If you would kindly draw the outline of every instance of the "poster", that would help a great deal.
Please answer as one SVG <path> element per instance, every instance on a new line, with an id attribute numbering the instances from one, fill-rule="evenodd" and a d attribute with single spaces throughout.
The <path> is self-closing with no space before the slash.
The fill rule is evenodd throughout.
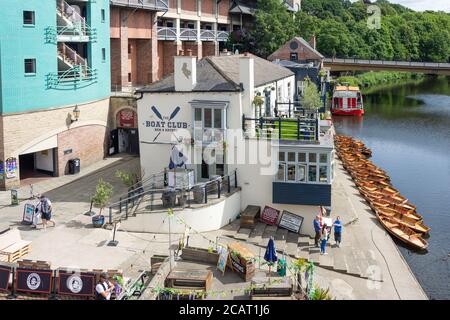
<path id="1" fill-rule="evenodd" d="M 58 284 L 58 294 L 64 295 L 87 296 L 94 296 L 95 284 L 95 275 L 90 273 L 76 273 L 64 271 L 59 271 Z"/>
<path id="2" fill-rule="evenodd" d="M 124 109 L 126 110 L 121 110 L 118 114 L 118 127 L 121 128 L 136 128 L 136 112 L 130 109 Z"/>
<path id="3" fill-rule="evenodd" d="M 8 179 L 15 178 L 17 175 L 17 159 L 12 157 L 6 160 L 5 163 L 6 178 Z"/>
<path id="4" fill-rule="evenodd" d="M 4 162 L 0 160 L 0 180 L 3 180 L 5 175 L 5 173 Z"/>
<path id="5" fill-rule="evenodd" d="M 35 212 L 35 206 L 29 203 L 26 203 L 24 206 L 23 218 L 22 222 L 25 223 L 32 224 Z"/>
<path id="6" fill-rule="evenodd" d="M 303 217 L 284 210 L 281 217 L 279 225 L 279 227 L 283 228 L 296 233 L 299 233 L 304 218 Z"/>
<path id="7" fill-rule="evenodd" d="M 218 264 L 217 265 L 217 269 L 221 271 L 223 273 L 225 272 L 228 259 L 229 253 L 227 248 L 223 246 L 219 246 L 218 250 L 219 254 Z"/>
<path id="8" fill-rule="evenodd" d="M 22 268 L 17 268 L 16 273 L 16 291 L 18 292 L 37 293 L 50 294 L 52 286 L 52 270 L 45 270 Z"/>
<path id="9" fill-rule="evenodd" d="M 260 220 L 265 223 L 271 225 L 276 225 L 280 211 L 271 207 L 267 206 L 265 206 L 261 215 Z"/>
<path id="10" fill-rule="evenodd" d="M 0 291 L 7 291 L 8 289 L 9 281 L 11 272 L 11 268 L 6 266 L 0 266 Z"/>

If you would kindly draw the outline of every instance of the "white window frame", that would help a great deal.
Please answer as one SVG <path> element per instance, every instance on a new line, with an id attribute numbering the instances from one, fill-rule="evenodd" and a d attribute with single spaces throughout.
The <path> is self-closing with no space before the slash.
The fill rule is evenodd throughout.
<path id="1" fill-rule="evenodd" d="M 206 106 L 204 107 L 194 107 L 193 110 L 193 137 L 195 141 L 200 141 L 200 139 L 197 139 L 196 134 L 197 130 L 201 130 L 202 136 L 201 141 L 204 142 L 204 136 L 205 130 L 211 130 L 213 136 L 215 134 L 216 130 L 220 130 L 223 139 L 225 138 L 226 122 L 227 124 L 226 118 L 227 114 L 226 112 L 226 108 L 218 107 L 212 107 Z M 205 109 L 211 109 L 211 127 L 205 128 Z M 220 110 L 221 114 L 221 128 L 216 128 L 214 118 L 215 110 Z M 198 127 L 196 124 L 195 114 L 197 109 L 201 110 L 201 127 Z"/>

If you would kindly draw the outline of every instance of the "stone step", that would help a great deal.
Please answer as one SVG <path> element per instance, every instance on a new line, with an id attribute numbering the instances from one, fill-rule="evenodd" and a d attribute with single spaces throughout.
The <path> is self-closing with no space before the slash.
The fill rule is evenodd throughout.
<path id="1" fill-rule="evenodd" d="M 338 271 L 339 272 L 347 272 L 347 266 L 344 253 L 343 252 L 341 249 L 342 248 L 335 248 L 333 251 L 334 266 L 334 270 Z"/>
<path id="2" fill-rule="evenodd" d="M 353 275 L 357 276 L 361 276 L 361 270 L 357 261 L 354 255 L 354 248 L 352 247 L 346 247 L 341 249 L 343 249 L 343 250 L 346 266 L 347 264 L 347 273 Z"/>
<path id="3" fill-rule="evenodd" d="M 331 252 L 327 252 L 328 254 L 319 256 L 319 263 L 321 267 L 329 269 L 333 269 L 334 267 L 334 261 L 333 256 Z"/>
<path id="4" fill-rule="evenodd" d="M 298 236 L 298 244 L 301 245 L 310 245 L 310 237 L 304 236 L 300 236 L 302 235 Z"/>
<path id="5" fill-rule="evenodd" d="M 257 223 L 255 227 L 250 234 L 250 236 L 248 240 L 250 243 L 258 245 L 262 240 L 262 235 L 263 235 L 267 225 L 263 223 Z"/>
<path id="6" fill-rule="evenodd" d="M 369 266 L 370 265 L 368 261 L 365 256 L 364 252 L 360 250 L 356 250 L 352 253 L 354 253 L 355 259 L 358 265 L 361 272 L 361 277 L 368 278 L 370 273 Z"/>
<path id="7" fill-rule="evenodd" d="M 286 246 L 286 242 L 288 233 L 288 230 L 280 228 L 276 231 L 275 238 L 275 245 L 276 249 L 281 251 L 285 250 Z"/>
<path id="8" fill-rule="evenodd" d="M 266 247 L 270 237 L 275 237 L 276 232 L 277 230 L 277 226 L 272 226 L 268 225 L 265 229 L 263 234 L 261 242 L 258 244 L 261 246 Z"/>
<path id="9" fill-rule="evenodd" d="M 232 237 L 234 237 L 240 227 L 240 220 L 238 219 L 236 220 L 235 220 L 231 223 L 225 226 L 221 229 L 222 231 L 222 235 Z"/>
<path id="10" fill-rule="evenodd" d="M 250 234 L 252 230 L 247 228 L 240 228 L 236 234 L 234 236 L 235 239 L 242 240 L 246 241 L 249 237 Z"/>
<path id="11" fill-rule="evenodd" d="M 309 261 L 310 261 L 317 265 L 320 265 L 320 251 L 310 251 L 309 254 Z"/>

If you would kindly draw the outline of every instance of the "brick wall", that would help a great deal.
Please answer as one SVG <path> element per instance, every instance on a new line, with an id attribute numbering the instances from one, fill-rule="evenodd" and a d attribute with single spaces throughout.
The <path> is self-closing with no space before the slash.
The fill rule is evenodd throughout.
<path id="1" fill-rule="evenodd" d="M 121 83 L 121 57 L 120 40 L 118 39 L 111 39 L 111 83 L 114 85 L 120 85 Z"/>
<path id="2" fill-rule="evenodd" d="M 219 16 L 226 17 L 228 16 L 229 12 L 230 4 L 230 0 L 223 0 L 219 2 Z"/>
<path id="3" fill-rule="evenodd" d="M 202 57 L 210 56 L 214 56 L 217 54 L 219 45 L 218 42 L 208 41 L 204 41 L 202 47 L 203 51 L 202 55 L 204 56 Z"/>
<path id="4" fill-rule="evenodd" d="M 163 49 L 163 54 L 159 56 L 162 61 L 163 72 L 163 76 L 169 75 L 170 74 L 174 72 L 174 56 L 177 55 L 178 51 L 182 49 L 182 45 L 172 41 L 162 41 L 161 40 Z"/>
<path id="5" fill-rule="evenodd" d="M 57 157 L 57 167 L 58 177 L 69 173 L 68 161 L 73 158 L 79 158 L 83 168 L 103 159 L 105 155 L 106 139 L 106 127 L 98 125 L 93 125 L 91 126 L 84 126 L 60 133 L 57 138 L 58 142 Z M 67 150 L 71 149 L 72 153 L 65 155 L 63 150 Z"/>
<path id="6" fill-rule="evenodd" d="M 183 11 L 190 11 L 190 14 L 197 11 L 197 0 L 185 0 L 181 1 L 181 7 Z"/>
<path id="7" fill-rule="evenodd" d="M 136 84 L 148 84 L 152 82 L 152 40 L 136 40 L 136 64 L 137 68 L 136 75 Z"/>
<path id="8" fill-rule="evenodd" d="M 202 15 L 208 15 L 210 16 L 214 14 L 214 2 L 216 2 L 216 0 L 202 0 L 201 5 L 201 9 Z"/>
<path id="9" fill-rule="evenodd" d="M 298 53 L 298 60 L 321 60 L 322 58 L 314 52 L 300 42 L 296 40 L 291 40 L 276 51 L 268 57 L 268 60 L 273 61 L 277 59 L 284 60 L 290 60 L 291 53 Z M 298 42 L 298 48 L 294 50 L 289 47 L 292 41 Z"/>
<path id="10" fill-rule="evenodd" d="M 192 50 L 192 55 L 198 57 L 198 59 L 201 59 L 202 57 L 203 52 L 202 47 L 202 42 L 196 43 L 198 42 L 190 41 L 184 41 L 183 44 L 183 50 L 185 51 L 185 55 L 187 50 Z"/>

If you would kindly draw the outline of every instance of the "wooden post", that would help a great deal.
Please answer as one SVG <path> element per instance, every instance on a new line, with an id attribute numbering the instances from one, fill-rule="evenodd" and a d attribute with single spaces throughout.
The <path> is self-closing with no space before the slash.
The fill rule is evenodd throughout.
<path id="1" fill-rule="evenodd" d="M 221 195 L 221 181 L 219 180 L 217 181 L 218 189 L 218 199 L 220 199 Z"/>
<path id="2" fill-rule="evenodd" d="M 228 184 L 228 193 L 232 192 L 231 191 L 231 187 L 230 180 L 231 182 L 230 175 L 227 176 Z"/>
<path id="3" fill-rule="evenodd" d="M 238 186 L 237 181 L 237 172 L 235 169 L 234 173 L 235 179 L 235 188 L 239 187 Z"/>
<path id="4" fill-rule="evenodd" d="M 204 193 L 205 199 L 204 200 L 205 202 L 203 203 L 207 204 L 208 200 L 207 189 L 206 188 L 207 184 L 205 183 L 204 189 Z"/>
<path id="5" fill-rule="evenodd" d="M 300 140 L 300 118 L 297 118 L 297 140 Z"/>

